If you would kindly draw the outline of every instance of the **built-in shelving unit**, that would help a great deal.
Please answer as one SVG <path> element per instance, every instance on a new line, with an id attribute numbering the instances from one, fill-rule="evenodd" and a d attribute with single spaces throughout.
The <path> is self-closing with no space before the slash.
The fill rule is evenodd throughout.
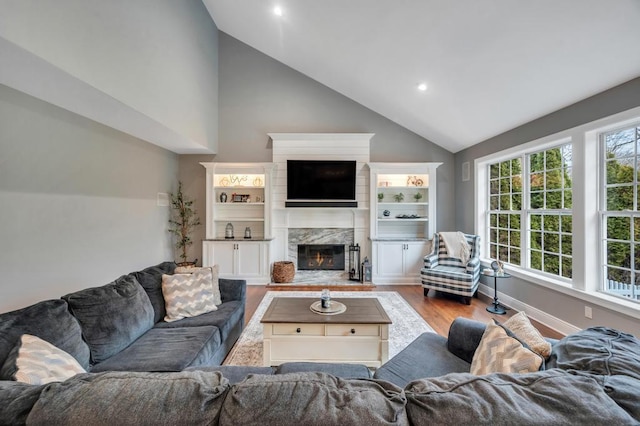
<path id="1" fill-rule="evenodd" d="M 271 210 L 271 188 L 275 167 L 273 163 L 200 163 L 207 169 L 206 186 L 206 238 L 203 242 L 203 264 L 207 267 L 218 263 L 221 277 L 243 278 L 258 283 L 269 282 L 269 243 L 272 238 Z M 227 232 L 230 225 L 233 230 L 233 239 Z"/>
<path id="2" fill-rule="evenodd" d="M 436 169 L 442 163 L 369 163 L 370 173 L 370 238 L 372 242 L 373 283 L 384 284 L 419 283 L 419 273 L 424 255 L 430 250 L 430 240 L 435 231 L 436 201 Z"/>

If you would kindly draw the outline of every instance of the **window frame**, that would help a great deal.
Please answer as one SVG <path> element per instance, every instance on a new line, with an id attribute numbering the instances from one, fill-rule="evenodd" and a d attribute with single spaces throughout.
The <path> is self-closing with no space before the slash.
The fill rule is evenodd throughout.
<path id="1" fill-rule="evenodd" d="M 507 160 L 526 152 L 541 151 L 555 145 L 560 145 L 565 141 L 571 141 L 573 146 L 572 165 L 572 184 L 573 266 L 573 280 L 569 282 L 549 276 L 544 276 L 513 265 L 506 265 L 506 269 L 514 278 L 523 280 L 534 285 L 545 287 L 601 307 L 613 310 L 640 320 L 640 304 L 601 292 L 600 284 L 603 280 L 602 237 L 603 228 L 600 213 L 601 187 L 600 182 L 603 164 L 600 158 L 598 134 L 631 125 L 640 120 L 640 106 L 632 109 L 618 113 L 499 151 L 479 156 L 473 161 L 474 167 L 473 179 L 474 189 L 474 232 L 481 237 L 481 260 L 484 267 L 488 267 L 491 261 L 488 249 L 488 164 Z M 479 151 L 489 152 L 491 148 L 480 145 Z M 528 183 L 523 178 L 523 186 Z M 469 161 L 463 158 L 459 161 Z"/>

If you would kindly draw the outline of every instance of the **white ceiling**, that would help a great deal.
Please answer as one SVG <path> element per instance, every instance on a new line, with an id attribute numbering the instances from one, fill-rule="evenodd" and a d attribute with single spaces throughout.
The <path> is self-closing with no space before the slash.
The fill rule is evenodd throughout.
<path id="1" fill-rule="evenodd" d="M 203 0 L 219 29 L 262 52 L 303 73 L 454 153 L 484 140 L 636 77 L 640 76 L 640 0 L 244 0 Z M 274 16 L 273 9 L 277 4 L 283 9 L 283 17 Z M 416 85 L 425 81 L 429 87 L 426 92 L 419 92 Z"/>

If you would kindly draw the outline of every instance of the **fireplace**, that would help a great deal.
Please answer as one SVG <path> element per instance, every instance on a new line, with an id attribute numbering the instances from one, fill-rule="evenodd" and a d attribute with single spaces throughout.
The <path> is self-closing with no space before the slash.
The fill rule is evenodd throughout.
<path id="1" fill-rule="evenodd" d="M 299 244 L 298 249 L 297 266 L 298 270 L 344 270 L 345 266 L 345 246 L 342 244 L 338 245 L 328 244 Z"/>

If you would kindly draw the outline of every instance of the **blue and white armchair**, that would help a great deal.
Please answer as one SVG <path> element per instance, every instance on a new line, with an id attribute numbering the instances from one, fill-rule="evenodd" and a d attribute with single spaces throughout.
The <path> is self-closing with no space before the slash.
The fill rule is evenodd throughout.
<path id="1" fill-rule="evenodd" d="M 424 257 L 424 266 L 421 270 L 421 279 L 424 293 L 426 297 L 430 289 L 462 296 L 463 300 L 468 306 L 471 302 L 471 297 L 475 296 L 479 285 L 480 267 L 479 247 L 480 237 L 476 235 L 464 234 L 464 238 L 469 246 L 469 260 L 465 263 L 459 258 L 448 253 L 446 246 L 440 234 L 436 233 L 433 240 L 433 249 L 432 253 Z"/>

